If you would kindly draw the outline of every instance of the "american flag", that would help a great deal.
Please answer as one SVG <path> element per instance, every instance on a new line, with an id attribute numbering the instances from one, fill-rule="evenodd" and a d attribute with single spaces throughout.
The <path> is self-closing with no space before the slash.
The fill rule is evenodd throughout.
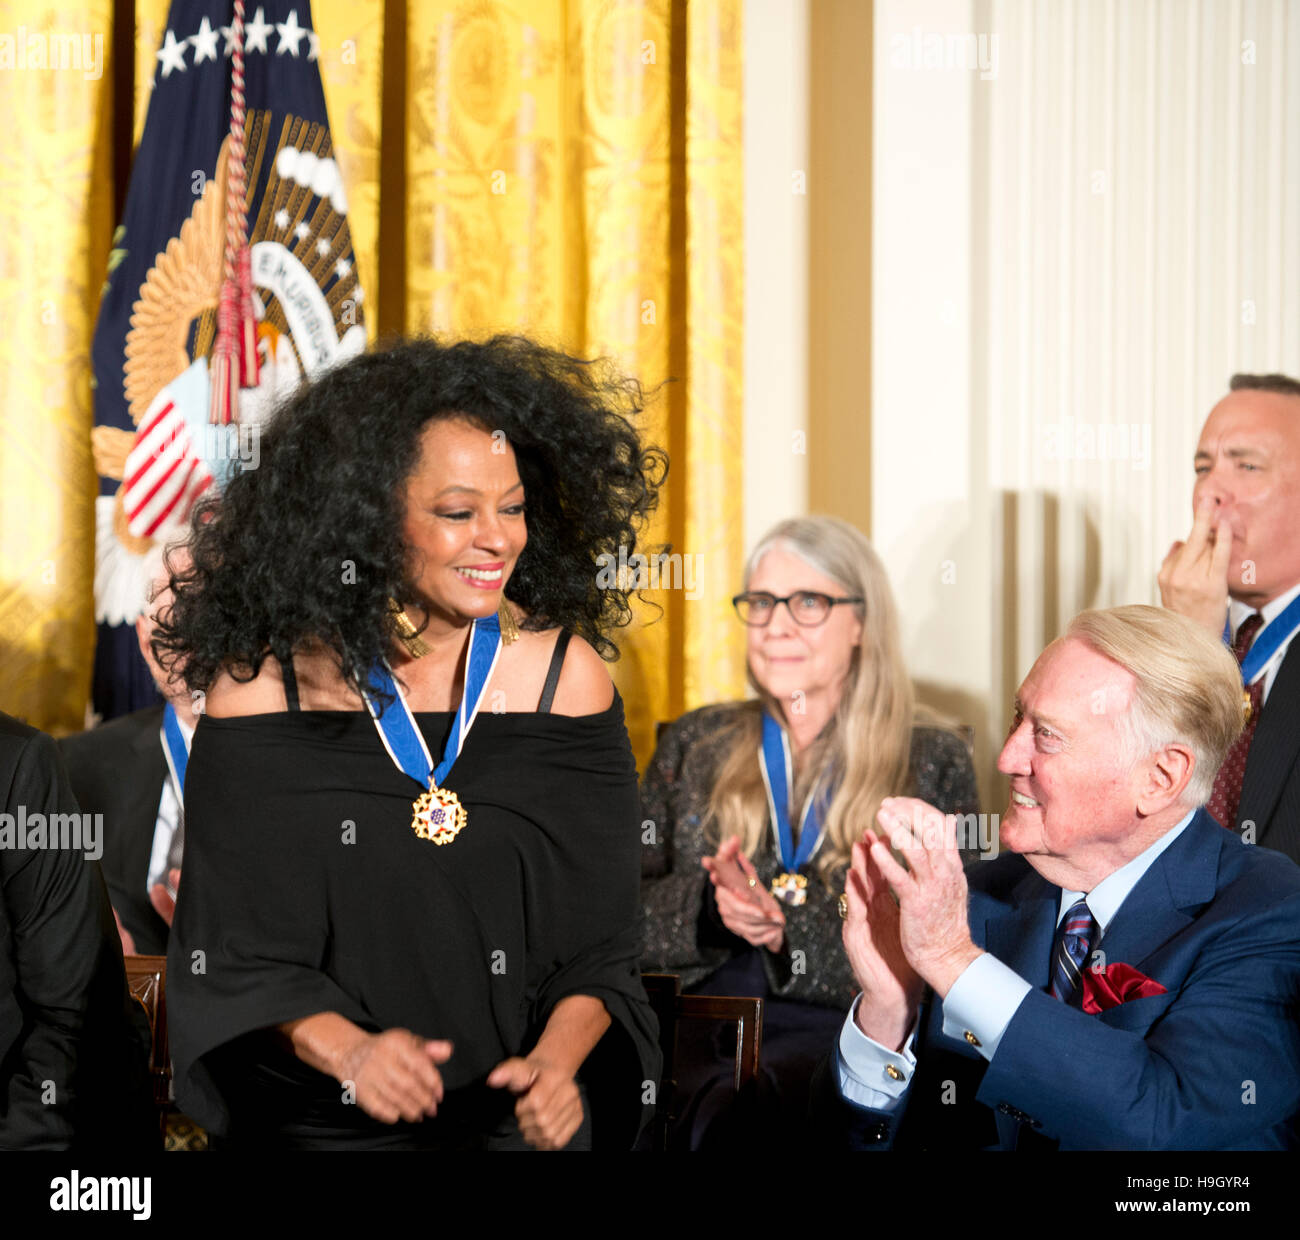
<path id="1" fill-rule="evenodd" d="M 135 446 L 127 457 L 123 485 L 123 505 L 130 533 L 139 538 L 154 538 L 185 523 L 196 499 L 213 483 L 213 474 L 195 450 L 185 419 L 165 388 L 155 400 L 138 428 Z"/>
<path id="2" fill-rule="evenodd" d="M 348 223 L 345 187 L 333 152 L 319 67 L 320 45 L 308 0 L 247 0 L 243 42 L 243 138 L 257 384 L 238 393 L 238 425 L 212 424 L 210 365 L 217 333 L 230 201 L 238 202 L 238 145 L 231 131 L 235 0 L 173 0 L 156 58 L 149 107 L 110 261 L 92 351 L 95 391 L 94 455 L 100 484 L 96 507 L 96 615 L 98 631 L 93 690 L 94 710 L 106 719 L 157 702 L 155 687 L 138 649 L 133 623 L 144 607 L 157 547 L 185 536 L 195 500 L 221 485 L 235 468 L 257 468 L 246 438 L 298 384 L 365 348 L 363 297 Z"/>

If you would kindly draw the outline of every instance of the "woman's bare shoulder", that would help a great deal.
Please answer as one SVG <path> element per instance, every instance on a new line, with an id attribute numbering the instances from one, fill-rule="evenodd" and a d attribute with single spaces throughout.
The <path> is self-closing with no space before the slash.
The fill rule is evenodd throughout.
<path id="1" fill-rule="evenodd" d="M 252 680 L 237 680 L 229 670 L 223 671 L 206 693 L 205 712 L 216 718 L 246 716 L 284 712 L 290 709 L 283 670 L 276 657 L 267 654 Z M 323 648 L 310 648 L 295 654 L 293 665 L 301 710 L 351 710 L 364 708 L 361 700 L 344 681 L 333 653 Z"/>
<path id="2" fill-rule="evenodd" d="M 279 663 L 268 655 L 252 679 L 237 679 L 229 669 L 223 670 L 206 691 L 202 712 L 213 718 L 233 718 L 282 712 L 287 709 L 283 679 Z"/>
<path id="3" fill-rule="evenodd" d="M 579 636 L 572 635 L 565 651 L 560 675 L 550 707 L 550 713 L 577 716 L 598 713 L 607 709 L 613 701 L 613 687 L 604 663 L 590 645 Z M 495 683 L 506 693 L 511 710 L 534 711 L 539 704 L 561 629 L 523 630 L 505 655 Z"/>
<path id="4" fill-rule="evenodd" d="M 568 644 L 552 707 L 554 714 L 578 716 L 600 713 L 608 709 L 614 701 L 614 687 L 605 662 L 588 642 L 580 636 L 573 635 Z"/>

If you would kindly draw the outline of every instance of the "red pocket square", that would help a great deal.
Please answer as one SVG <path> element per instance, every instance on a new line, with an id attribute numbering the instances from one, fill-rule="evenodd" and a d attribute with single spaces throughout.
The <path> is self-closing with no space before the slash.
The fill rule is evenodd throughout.
<path id="1" fill-rule="evenodd" d="M 1125 963 L 1108 964 L 1102 972 L 1085 967 L 1081 979 L 1083 1011 L 1092 1015 L 1132 1000 L 1167 993 L 1166 987 Z"/>

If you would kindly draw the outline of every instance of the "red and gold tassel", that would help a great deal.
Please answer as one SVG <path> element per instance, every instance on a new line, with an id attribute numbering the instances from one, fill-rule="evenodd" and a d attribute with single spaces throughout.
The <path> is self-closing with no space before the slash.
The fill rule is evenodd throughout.
<path id="1" fill-rule="evenodd" d="M 238 422 L 238 388 L 256 386 L 259 376 L 256 323 L 252 292 L 251 257 L 247 237 L 247 193 L 245 159 L 244 35 L 244 0 L 235 0 L 232 27 L 232 82 L 230 140 L 227 173 L 227 223 L 222 285 L 220 292 L 217 336 L 212 355 L 210 422 L 221 425 Z"/>

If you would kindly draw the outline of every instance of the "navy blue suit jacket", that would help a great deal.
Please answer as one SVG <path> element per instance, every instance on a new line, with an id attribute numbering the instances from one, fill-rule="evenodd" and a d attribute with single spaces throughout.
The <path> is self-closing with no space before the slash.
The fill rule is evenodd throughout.
<path id="1" fill-rule="evenodd" d="M 1124 962 L 1165 986 L 1167 993 L 1133 1000 L 1092 1015 L 1054 1000 L 1046 991 L 1061 892 L 1012 854 L 968 867 L 972 938 L 1036 987 L 1019 1006 L 990 1062 L 964 1042 L 944 1036 L 942 1003 L 936 998 L 923 1014 L 916 1073 L 901 1112 L 893 1115 L 853 1106 L 838 1093 L 833 1056 L 820 1068 L 813 1099 L 826 1140 L 855 1147 L 1136 1149 L 1268 1149 L 1300 1146 L 1300 867 L 1278 853 L 1243 843 L 1202 810 L 1152 865 L 1123 903 L 1098 945 L 1108 965 Z"/>

